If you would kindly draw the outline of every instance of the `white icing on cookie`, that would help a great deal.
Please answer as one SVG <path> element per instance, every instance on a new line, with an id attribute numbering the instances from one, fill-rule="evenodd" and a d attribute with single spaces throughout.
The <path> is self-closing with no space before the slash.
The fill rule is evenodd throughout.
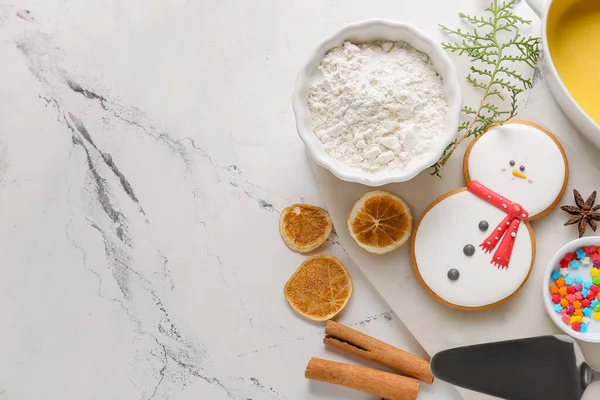
<path id="1" fill-rule="evenodd" d="M 490 189 L 504 196 L 510 201 L 517 203 L 524 207 L 529 213 L 530 218 L 546 210 L 560 195 L 567 174 L 565 160 L 556 142 L 544 132 L 534 127 L 518 123 L 510 123 L 492 129 L 481 136 L 473 146 L 468 157 L 468 171 L 471 180 L 477 180 Z"/>
<path id="2" fill-rule="evenodd" d="M 450 196 L 434 206 L 423 218 L 415 235 L 414 244 L 416 267 L 426 285 L 442 299 L 457 306 L 473 308 L 486 306 L 500 301 L 512 295 L 521 285 L 528 275 L 532 263 L 533 243 L 525 222 L 520 224 L 512 254 L 509 267 L 505 269 L 498 269 L 490 263 L 494 252 L 486 254 L 479 246 L 496 228 L 507 214 L 465 190 Z M 463 249 L 468 243 L 476 247 L 475 255 L 469 257 L 464 254 Z M 455 281 L 448 279 L 448 270 L 456 268 L 461 276 Z M 488 221 L 489 227 L 484 233 L 479 229 L 479 221 Z"/>

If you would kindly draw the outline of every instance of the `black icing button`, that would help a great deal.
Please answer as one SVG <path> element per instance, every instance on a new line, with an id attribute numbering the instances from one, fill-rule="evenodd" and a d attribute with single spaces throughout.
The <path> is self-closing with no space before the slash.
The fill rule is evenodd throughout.
<path id="1" fill-rule="evenodd" d="M 454 268 L 448 271 L 447 275 L 450 280 L 455 281 L 459 278 L 460 274 L 458 270 Z"/>
<path id="2" fill-rule="evenodd" d="M 475 248 L 473 245 L 469 244 L 466 244 L 463 249 L 463 253 L 467 256 L 473 256 L 475 252 Z"/>
<path id="3" fill-rule="evenodd" d="M 481 231 L 486 231 L 489 227 L 489 223 L 486 221 L 481 221 L 478 226 Z"/>

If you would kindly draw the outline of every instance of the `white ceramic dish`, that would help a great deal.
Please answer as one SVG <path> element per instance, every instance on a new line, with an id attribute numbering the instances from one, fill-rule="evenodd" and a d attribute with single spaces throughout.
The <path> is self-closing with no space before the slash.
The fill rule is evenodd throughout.
<path id="1" fill-rule="evenodd" d="M 438 160 L 447 146 L 456 136 L 462 102 L 461 91 L 455 67 L 450 58 L 439 44 L 412 26 L 404 23 L 373 20 L 347 26 L 321 44 L 304 67 L 299 71 L 293 98 L 293 105 L 298 133 L 316 163 L 326 168 L 339 178 L 345 181 L 361 183 L 370 186 L 379 186 L 390 183 L 410 180 L 422 171 L 431 166 Z M 322 57 L 331 49 L 341 45 L 346 41 L 361 43 L 377 40 L 402 41 L 427 54 L 436 70 L 442 78 L 448 107 L 444 131 L 430 150 L 423 157 L 412 162 L 409 167 L 401 171 L 381 171 L 373 173 L 347 166 L 330 156 L 312 130 L 311 118 L 307 103 L 310 84 L 320 77 L 319 66 Z"/>
<path id="2" fill-rule="evenodd" d="M 562 2 L 557 0 L 526 0 L 529 5 L 540 18 L 542 22 L 542 33 L 541 38 L 543 51 L 541 55 L 540 62 L 541 69 L 551 91 L 558 104 L 567 116 L 574 124 L 595 146 L 600 147 L 600 127 L 581 107 L 575 100 L 566 87 L 558 74 L 553 62 L 549 49 L 547 35 L 548 23 L 548 16 L 553 6 Z"/>
<path id="3" fill-rule="evenodd" d="M 600 236 L 593 236 L 591 237 L 586 237 L 574 240 L 566 244 L 557 251 L 550 261 L 543 276 L 543 285 L 542 291 L 544 298 L 544 305 L 548 314 L 557 327 L 567 334 L 578 340 L 593 343 L 600 343 L 600 321 L 592 320 L 588 327 L 588 332 L 582 333 L 573 330 L 560 319 L 560 314 L 554 311 L 549 290 L 549 286 L 552 284 L 551 273 L 560 268 L 559 263 L 562 258 L 568 253 L 573 252 L 582 247 L 595 246 L 600 246 Z M 580 267 L 577 271 L 570 270 L 569 276 L 580 276 L 584 279 L 591 279 L 589 272 L 591 268 Z"/>

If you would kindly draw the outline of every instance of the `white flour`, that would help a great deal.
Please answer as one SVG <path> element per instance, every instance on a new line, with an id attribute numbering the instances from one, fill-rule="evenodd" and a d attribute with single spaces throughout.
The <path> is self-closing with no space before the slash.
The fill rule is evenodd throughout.
<path id="1" fill-rule="evenodd" d="M 320 66 L 325 79 L 310 87 L 308 103 L 312 118 L 313 130 L 330 155 L 348 165 L 371 171 L 386 170 L 401 170 L 427 152 L 437 137 L 443 132 L 447 106 L 441 77 L 435 71 L 427 55 L 402 42 L 373 42 L 356 45 L 346 41 L 343 46 L 330 50 L 322 60 Z"/>

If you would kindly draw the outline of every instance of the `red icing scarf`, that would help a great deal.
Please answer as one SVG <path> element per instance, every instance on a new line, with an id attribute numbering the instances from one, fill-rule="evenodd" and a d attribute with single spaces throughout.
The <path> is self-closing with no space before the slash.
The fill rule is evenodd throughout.
<path id="1" fill-rule="evenodd" d="M 491 252 L 497 245 L 501 238 L 502 240 L 490 262 L 499 268 L 507 269 L 509 264 L 516 237 L 520 223 L 528 218 L 528 212 L 522 208 L 519 204 L 514 203 L 489 189 L 477 181 L 472 181 L 467 184 L 468 191 L 499 209 L 507 213 L 507 215 L 494 230 L 490 235 L 480 246 L 486 253 Z"/>

